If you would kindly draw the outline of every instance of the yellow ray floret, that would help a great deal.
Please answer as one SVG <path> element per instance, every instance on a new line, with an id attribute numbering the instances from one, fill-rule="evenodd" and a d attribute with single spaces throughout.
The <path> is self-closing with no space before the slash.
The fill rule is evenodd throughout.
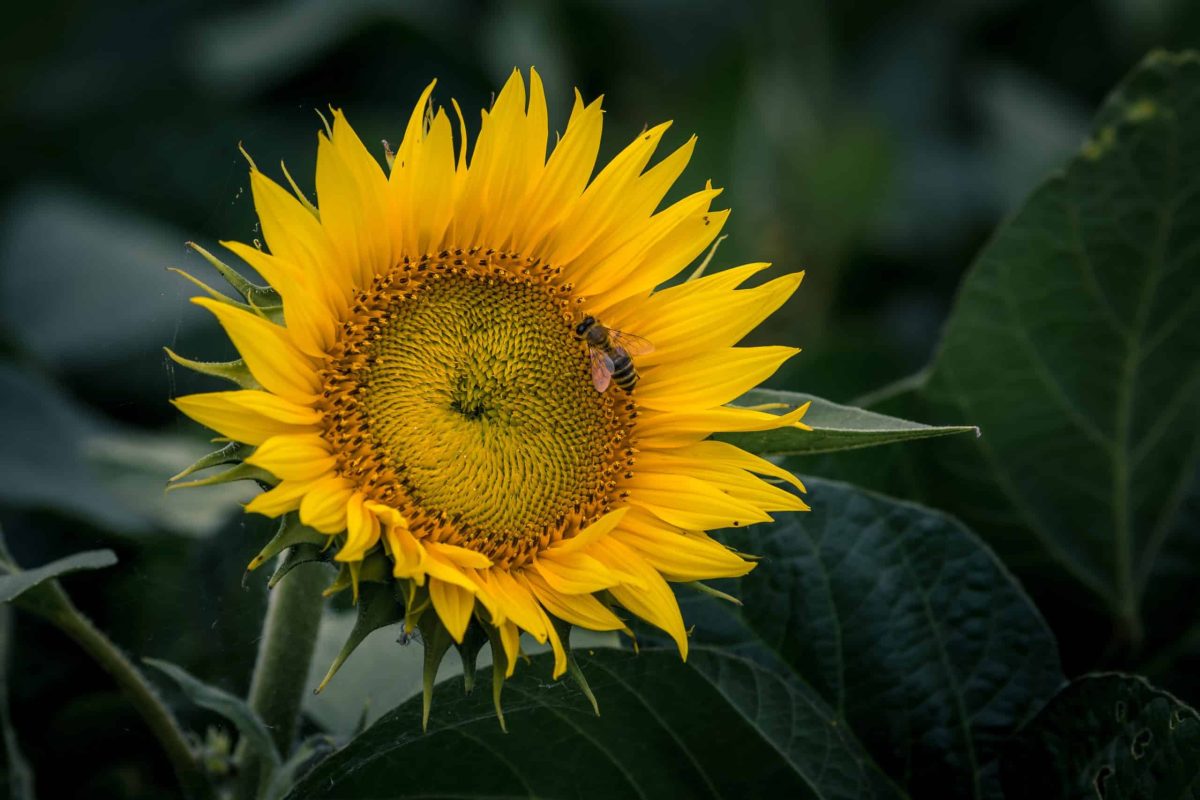
<path id="1" fill-rule="evenodd" d="M 624 630 L 630 613 L 668 633 L 686 658 L 689 640 L 669 582 L 741 576 L 754 565 L 707 535 L 707 531 L 769 521 L 772 513 L 805 510 L 802 483 L 773 463 L 709 437 L 715 433 L 803 426 L 804 407 L 782 415 L 727 405 L 772 375 L 797 350 L 789 347 L 738 347 L 738 342 L 788 299 L 803 280 L 801 272 L 746 286 L 769 265 L 749 264 L 661 289 L 711 246 L 728 217 L 711 183 L 667 206 L 662 203 L 697 147 L 694 136 L 655 162 L 670 123 L 649 127 L 596 172 L 603 120 L 600 102 L 577 97 L 565 130 L 548 153 L 550 123 L 541 79 L 514 72 L 482 120 L 472 149 L 460 111 L 433 107 L 431 83 L 413 110 L 400 144 L 384 165 L 369 152 L 339 109 L 318 137 L 314 205 L 286 174 L 288 189 L 251 166 L 250 184 L 266 247 L 224 243 L 278 293 L 283 310 L 201 296 L 194 301 L 218 318 L 259 388 L 191 395 L 175 401 L 181 412 L 252 451 L 244 460 L 278 481 L 245 508 L 271 517 L 289 514 L 329 537 L 356 590 L 365 559 L 386 558 L 393 577 L 409 586 L 410 617 L 427 606 L 457 643 L 477 619 L 495 636 L 511 675 L 522 631 L 554 650 L 556 677 L 570 662 L 556 621 L 597 630 Z M 606 343 L 581 340 L 575 328 L 591 315 Z M 649 347 L 621 351 L 622 333 L 650 341 Z"/>

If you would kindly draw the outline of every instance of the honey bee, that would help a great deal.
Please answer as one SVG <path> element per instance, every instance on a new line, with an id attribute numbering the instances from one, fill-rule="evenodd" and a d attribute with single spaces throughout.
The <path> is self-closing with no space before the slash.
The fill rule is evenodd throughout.
<path id="1" fill-rule="evenodd" d="M 649 341 L 637 336 L 608 328 L 589 314 L 575 327 L 575 335 L 588 345 L 591 364 L 591 376 L 596 389 L 602 393 L 606 391 L 612 380 L 627 393 L 632 392 L 640 378 L 633 363 L 632 356 L 645 354 L 653 351 L 654 347 Z"/>

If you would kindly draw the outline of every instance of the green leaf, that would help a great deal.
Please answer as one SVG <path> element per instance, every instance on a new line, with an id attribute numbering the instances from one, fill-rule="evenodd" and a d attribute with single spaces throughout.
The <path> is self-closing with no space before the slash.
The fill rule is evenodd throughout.
<path id="1" fill-rule="evenodd" d="M 284 797 L 299 776 L 303 774 L 336 748 L 329 736 L 321 734 L 309 738 L 299 744 L 292 756 L 283 763 L 275 773 L 269 786 L 263 796 L 263 800 L 277 800 Z"/>
<path id="2" fill-rule="evenodd" d="M 1009 797 L 1098 797 L 1104 800 L 1179 800 L 1200 798 L 1200 717 L 1193 709 L 1139 677 L 1117 674 L 1096 674 L 1077 679 L 1060 691 L 1008 747 L 1003 762 L 1004 787 Z"/>
<path id="3" fill-rule="evenodd" d="M 174 681 L 190 701 L 203 708 L 213 711 L 233 723 L 252 751 L 259 755 L 267 766 L 259 775 L 260 794 L 270 783 L 274 772 L 281 763 L 280 756 L 274 745 L 270 732 L 260 717 L 244 700 L 221 689 L 202 682 L 180 667 L 169 662 L 151 658 L 143 658 L 144 663 L 160 671 Z"/>
<path id="4" fill-rule="evenodd" d="M 118 561 L 112 550 L 103 549 L 78 553 L 55 561 L 37 568 L 0 574 L 0 602 L 11 602 L 29 590 L 47 581 L 68 573 L 77 571 L 99 569 L 114 565 Z"/>
<path id="5" fill-rule="evenodd" d="M 5 757 L 4 767 L 0 774 L 6 773 L 7 797 L 11 800 L 34 800 L 34 779 L 32 770 L 20 748 L 16 732 L 13 725 L 9 700 L 9 684 L 8 677 L 10 666 L 12 643 L 12 610 L 5 606 L 0 606 L 0 733 L 2 733 Z"/>
<path id="6" fill-rule="evenodd" d="M 1136 654 L 1143 642 L 1160 643 L 1176 636 L 1190 621 L 1171 610 L 1180 592 L 1190 591 L 1200 576 L 1200 329 L 1200 292 L 1196 291 L 1200 236 L 1200 57 L 1157 53 L 1147 58 L 1116 90 L 1099 113 L 1091 137 L 1078 156 L 1036 191 L 984 249 L 963 282 L 939 352 L 907 402 L 925 417 L 968 419 L 982 427 L 983 437 L 942 443 L 905 474 L 918 477 L 927 495 L 977 529 L 1033 587 L 1081 663 L 1108 651 Z M 1109 630 L 1117 631 L 1116 647 L 1109 647 Z"/>
<path id="7" fill-rule="evenodd" d="M 741 580 L 720 582 L 719 587 L 743 600 L 740 607 L 699 592 L 683 597 L 685 621 L 696 626 L 694 640 L 720 643 L 767 664 L 790 670 L 812 687 L 872 754 L 882 769 L 904 784 L 913 797 L 1000 797 L 997 774 L 1001 742 L 1037 710 L 1063 681 L 1055 641 L 1035 607 L 994 555 L 965 527 L 940 513 L 840 484 L 806 477 L 814 511 L 729 534 L 728 543 L 762 558 L 755 570 Z"/>
<path id="8" fill-rule="evenodd" d="M 398 763 L 423 763 L 421 791 L 472 797 L 486 792 L 569 797 L 584 785 L 593 796 L 643 795 L 649 797 L 1000 797 L 998 770 L 1001 743 L 1050 697 L 1063 680 L 1054 641 L 1033 605 L 991 553 L 963 526 L 938 513 L 814 478 L 809 484 L 816 511 L 788 516 L 779 523 L 730 532 L 733 545 L 765 557 L 748 577 L 720 584 L 745 602 L 741 608 L 708 594 L 684 590 L 684 622 L 693 627 L 691 656 L 685 665 L 674 651 L 645 647 L 640 656 L 576 648 L 574 654 L 599 704 L 599 719 L 586 696 L 565 680 L 549 685 L 550 661 L 541 655 L 520 667 L 503 692 L 507 735 L 500 732 L 485 691 L 463 698 L 456 681 L 438 684 L 427 738 L 420 737 L 421 705 L 415 698 L 392 712 L 311 773 L 292 797 L 318 797 L 322 791 L 349 797 L 384 795 Z M 455 769 L 464 758 L 479 765 L 477 772 Z"/>
<path id="9" fill-rule="evenodd" d="M 0 365 L 0 416 L 7 421 L 9 434 L 0 453 L 0 472 L 6 477 L 0 484 L 0 503 L 25 508 L 50 509 L 94 524 L 124 536 L 148 534 L 160 529 L 200 538 L 216 531 L 256 490 L 247 486 L 225 486 L 188 496 L 165 497 L 163 481 L 212 448 L 201 440 L 185 437 L 143 433 L 104 420 L 43 379 L 21 373 L 10 366 Z"/>
<path id="10" fill-rule="evenodd" d="M 784 413 L 807 403 L 811 405 L 803 421 L 814 430 L 808 431 L 792 427 L 768 431 L 718 434 L 715 438 L 733 443 L 746 450 L 763 455 L 808 455 L 858 449 L 885 444 L 967 433 L 979 434 L 978 428 L 971 426 L 931 426 L 848 406 L 841 405 L 806 394 L 757 388 L 738 400 L 738 405 L 779 405 L 778 412 Z"/>
<path id="11" fill-rule="evenodd" d="M 409 772 L 413 790 L 424 796 L 661 797 L 897 798 L 904 796 L 872 767 L 854 738 L 798 679 L 777 675 L 742 657 L 698 649 L 684 665 L 676 652 L 644 649 L 641 654 L 602 650 L 578 657 L 601 703 L 601 716 L 596 718 L 587 700 L 567 683 L 545 686 L 553 662 L 550 653 L 533 657 L 505 686 L 505 713 L 509 734 L 500 732 L 487 691 L 464 695 L 456 680 L 439 684 L 428 734 L 421 734 L 421 701 L 415 698 L 395 709 L 309 773 L 289 795 L 289 799 L 394 796 L 404 791 L 396 776 Z"/>

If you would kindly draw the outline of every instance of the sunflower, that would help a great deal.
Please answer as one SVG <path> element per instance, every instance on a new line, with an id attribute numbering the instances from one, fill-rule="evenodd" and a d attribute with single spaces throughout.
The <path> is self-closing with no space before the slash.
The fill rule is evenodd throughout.
<path id="1" fill-rule="evenodd" d="M 265 244 L 222 243 L 270 284 L 256 287 L 210 256 L 244 296 L 237 301 L 213 291 L 193 299 L 218 319 L 242 358 L 220 368 L 171 355 L 188 366 L 240 380 L 244 389 L 188 395 L 173 401 L 183 413 L 226 438 L 246 469 L 270 486 L 244 509 L 273 518 L 291 514 L 324 537 L 356 586 L 365 559 L 382 559 L 409 599 L 411 628 L 429 608 L 452 639 L 461 643 L 474 619 L 499 643 L 507 676 L 516 664 L 522 632 L 554 649 L 556 678 L 569 668 L 562 623 L 599 631 L 626 631 L 625 611 L 667 632 L 686 659 L 689 638 L 669 582 L 741 576 L 754 564 L 705 532 L 770 520 L 769 512 L 805 510 L 800 482 L 786 470 L 710 435 L 799 425 L 804 408 L 782 415 L 727 405 L 775 372 L 795 348 L 733 346 L 795 292 L 802 272 L 739 289 L 768 264 L 749 264 L 659 289 L 710 247 L 730 212 L 710 209 L 720 191 L 710 185 L 658 210 L 694 150 L 695 137 L 647 169 L 669 122 L 643 131 L 593 178 L 602 127 L 600 99 L 586 105 L 578 94 L 565 132 L 547 155 L 548 115 L 541 79 L 531 70 L 529 84 L 515 71 L 483 119 L 472 154 L 457 103 L 458 147 L 450 115 L 431 104 L 432 83 L 418 99 L 399 147 L 380 165 L 338 110 L 318 137 L 315 205 L 283 169 L 289 191 L 250 164 L 250 184 Z M 607 336 L 600 346 L 581 334 L 585 320 Z M 652 344 L 621 350 L 621 333 Z"/>

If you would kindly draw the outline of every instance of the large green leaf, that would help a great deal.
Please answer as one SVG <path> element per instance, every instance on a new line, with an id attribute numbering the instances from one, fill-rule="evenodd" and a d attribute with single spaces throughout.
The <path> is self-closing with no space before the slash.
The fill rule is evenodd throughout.
<path id="1" fill-rule="evenodd" d="M 602 706 L 599 718 L 581 693 L 565 684 L 546 685 L 553 659 L 545 654 L 532 658 L 505 687 L 505 713 L 509 734 L 501 733 L 487 690 L 464 695 L 458 680 L 439 684 L 428 734 L 421 733 L 421 702 L 416 698 L 397 708 L 311 772 L 288 797 L 292 800 L 331 797 L 458 797 L 535 796 L 544 798 L 589 797 L 867 798 L 904 796 L 873 766 L 854 737 L 801 681 L 734 655 L 697 648 L 686 665 L 670 650 L 646 649 L 640 654 L 602 650 L 577 656 Z"/>
<path id="2" fill-rule="evenodd" d="M 730 535 L 727 542 L 764 559 L 750 575 L 720 587 L 744 600 L 741 609 L 699 593 L 684 599 L 685 620 L 696 625 L 696 639 L 721 642 L 767 664 L 782 664 L 812 686 L 858 736 L 882 768 L 902 782 L 915 797 L 998 797 L 997 766 L 1003 738 L 1037 710 L 1063 680 L 1054 640 L 1032 603 L 992 553 L 967 528 L 942 514 L 836 483 L 806 478 L 815 511 Z"/>
<path id="3" fill-rule="evenodd" d="M 1092 659 L 1104 650 L 1135 652 L 1144 641 L 1154 646 L 1174 637 L 1191 619 L 1171 612 L 1175 598 L 1200 576 L 1200 289 L 1200 57 L 1157 53 L 1147 58 L 1108 98 L 1081 153 L 1041 186 L 984 249 L 963 283 L 939 352 L 913 393 L 896 404 L 926 418 L 962 418 L 980 426 L 984 435 L 921 448 L 917 468 L 894 465 L 887 481 L 919 477 L 924 497 L 956 514 L 986 537 L 1030 585 L 1063 636 L 1080 635 L 1065 649 Z M 1120 647 L 1107 648 L 1115 626 Z"/>
<path id="4" fill-rule="evenodd" d="M 1003 778 L 1008 797 L 1102 798 L 1106 800 L 1194 800 L 1200 797 L 1200 714 L 1167 693 L 1156 689 L 1140 677 L 1116 674 L 1082 676 L 1063 689 L 1012 743 L 1004 756 Z"/>
<path id="5" fill-rule="evenodd" d="M 553 797 L 576 796 L 587 786 L 587 796 L 716 797 L 999 797 L 997 770 L 1000 742 L 1038 709 L 1062 682 L 1054 641 L 1029 601 L 988 550 L 958 523 L 926 509 L 813 478 L 814 512 L 736 532 L 736 546 L 765 557 L 753 573 L 727 587 L 745 599 L 742 609 L 698 592 L 684 596 L 685 621 L 693 626 L 693 652 L 685 666 L 675 654 L 644 648 L 640 657 L 617 653 L 580 654 L 580 663 L 599 701 L 601 718 L 591 716 L 588 701 L 566 685 L 546 685 L 547 660 L 523 666 L 504 696 L 509 735 L 500 734 L 485 691 L 464 699 L 457 681 L 439 687 L 428 737 L 420 736 L 420 703 L 415 699 L 394 710 L 311 774 L 292 797 L 410 794 L 480 796 L 489 792 Z M 421 764 L 408 789 L 396 782 L 400 763 Z M 469 772 L 456 768 L 465 758 L 481 766 Z"/>
<path id="6" fill-rule="evenodd" d="M 272 741 L 271 734 L 264 723 L 245 701 L 217 687 L 204 683 L 182 668 L 169 662 L 152 658 L 144 658 L 143 662 L 161 672 L 172 680 L 191 701 L 202 707 L 218 713 L 233 723 L 258 754 L 277 765 L 280 759 Z"/>
<path id="7" fill-rule="evenodd" d="M 281 757 L 274 744 L 271 733 L 263 721 L 246 701 L 219 688 L 201 681 L 179 666 L 159 659 L 144 658 L 142 662 L 168 676 L 192 703 L 216 713 L 233 723 L 252 752 L 256 753 L 264 766 L 259 775 L 259 796 L 265 796 L 275 771 L 281 765 Z"/>
<path id="8" fill-rule="evenodd" d="M 201 439 L 135 432 L 99 417 L 45 380 L 21 373 L 10 366 L 0 365 L 0 412 L 10 429 L 0 456 L 0 504 L 18 507 L 49 508 L 124 535 L 143 534 L 162 529 L 194 536 L 208 535 L 219 528 L 255 490 L 247 485 L 223 485 L 196 492 L 163 493 L 165 479 L 213 448 Z"/>
<path id="9" fill-rule="evenodd" d="M 790 428 L 759 432 L 719 434 L 716 438 L 733 443 L 751 452 L 766 455 L 809 455 L 859 449 L 885 444 L 967 433 L 979 434 L 978 428 L 968 425 L 946 426 L 932 426 L 853 407 L 838 404 L 807 394 L 757 388 L 738 400 L 738 405 L 749 406 L 767 405 L 778 407 L 772 410 L 782 413 L 811 402 L 803 421 L 814 430 Z"/>
<path id="10" fill-rule="evenodd" d="M 12 609 L 6 606 L 0 606 L 0 735 L 3 739 L 4 763 L 0 768 L 7 790 L 8 800 L 34 800 L 34 778 L 30 767 L 20 747 L 13 723 L 9 700 L 9 683 L 10 655 L 12 648 Z"/>
<path id="11" fill-rule="evenodd" d="M 99 569 L 111 566 L 118 561 L 112 550 L 103 549 L 78 553 L 63 558 L 37 568 L 4 572 L 4 568 L 0 566 L 0 602 L 9 602 L 46 581 L 74 571 Z"/>

